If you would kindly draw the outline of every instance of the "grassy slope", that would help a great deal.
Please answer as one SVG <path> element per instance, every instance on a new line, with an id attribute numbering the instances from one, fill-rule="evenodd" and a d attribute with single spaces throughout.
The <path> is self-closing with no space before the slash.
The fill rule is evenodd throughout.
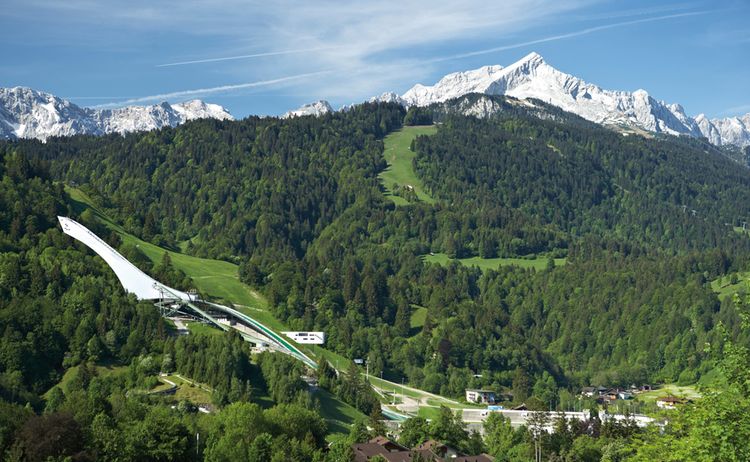
<path id="1" fill-rule="evenodd" d="M 276 318 L 267 310 L 267 302 L 263 297 L 239 280 L 237 265 L 227 262 L 200 258 L 170 251 L 170 256 L 174 266 L 183 271 L 192 278 L 198 290 L 205 295 L 224 299 L 235 304 L 239 310 L 277 331 L 290 330 Z M 118 233 L 124 242 L 136 245 L 154 262 L 160 261 L 165 249 L 142 240 L 128 233 L 98 209 L 82 191 L 74 188 L 65 188 L 77 209 L 91 208 L 104 225 Z M 324 408 L 320 412 L 328 420 L 331 431 L 335 433 L 345 433 L 349 430 L 344 425 L 350 425 L 357 419 L 367 418 L 362 413 L 331 395 L 322 392 L 317 394 Z M 314 357 L 325 351 L 325 356 L 343 367 L 350 360 L 317 347 L 313 353 Z M 189 329 L 194 332 L 220 332 L 200 323 L 189 323 Z"/>
<path id="2" fill-rule="evenodd" d="M 413 329 L 421 329 L 424 325 L 427 314 L 427 308 L 418 306 L 416 305 L 412 305 L 413 310 L 411 315 L 410 322 L 410 327 Z"/>
<path id="3" fill-rule="evenodd" d="M 654 401 L 658 398 L 668 396 L 682 397 L 692 399 L 701 397 L 701 394 L 696 390 L 695 386 L 681 386 L 674 384 L 665 384 L 656 389 L 636 395 L 638 399 L 645 402 Z"/>
<path id="4" fill-rule="evenodd" d="M 738 279 L 737 277 L 738 282 L 734 284 L 731 284 L 731 275 L 724 276 L 712 281 L 711 286 L 712 290 L 717 294 L 719 299 L 721 300 L 736 293 L 744 294 L 747 290 L 748 279 L 750 279 L 750 272 L 742 272 L 737 273 Z"/>
<path id="5" fill-rule="evenodd" d="M 127 366 L 107 365 L 96 365 L 95 367 L 97 375 L 101 377 L 105 377 L 109 375 L 114 375 L 121 374 L 127 371 Z M 66 370 L 61 380 L 54 386 L 60 387 L 63 392 L 67 392 L 71 381 L 76 377 L 79 366 L 74 366 Z M 50 389 L 42 396 L 46 398 L 51 390 Z"/>
<path id="6" fill-rule="evenodd" d="M 198 322 L 187 322 L 185 324 L 189 331 L 193 334 L 218 335 L 223 333 L 224 331 L 221 330 L 212 325 L 206 323 Z"/>
<path id="7" fill-rule="evenodd" d="M 478 257 L 473 257 L 461 259 L 450 259 L 446 254 L 436 253 L 435 255 L 424 255 L 424 261 L 432 263 L 437 263 L 443 265 L 447 264 L 452 260 L 457 261 L 466 266 L 478 266 L 481 270 L 496 269 L 503 266 L 515 265 L 524 268 L 533 268 L 541 270 L 546 268 L 548 259 L 543 257 L 534 259 L 512 258 L 499 258 L 485 259 Z M 555 261 L 556 266 L 566 265 L 566 258 L 557 258 Z"/>
<path id="8" fill-rule="evenodd" d="M 321 406 L 320 413 L 327 421 L 330 433 L 341 434 L 348 434 L 350 426 L 358 420 L 363 420 L 367 418 L 364 414 L 359 411 L 348 404 L 340 400 L 326 390 L 319 388 L 315 391 L 314 395 L 319 401 Z"/>
<path id="9" fill-rule="evenodd" d="M 416 175 L 412 167 L 412 161 L 416 154 L 410 150 L 412 140 L 419 135 L 430 135 L 436 132 L 436 126 L 408 126 L 385 137 L 384 141 L 385 145 L 384 156 L 389 166 L 379 176 L 383 182 L 387 195 L 397 205 L 405 205 L 410 202 L 401 197 L 393 195 L 391 189 L 394 183 L 403 186 L 409 185 L 413 187 L 416 194 L 420 200 L 429 203 L 434 203 L 434 199 L 426 192 L 421 181 Z"/>

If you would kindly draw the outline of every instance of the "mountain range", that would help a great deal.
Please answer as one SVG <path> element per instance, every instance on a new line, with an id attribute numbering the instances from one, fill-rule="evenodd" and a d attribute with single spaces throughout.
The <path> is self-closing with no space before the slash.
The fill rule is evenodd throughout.
<path id="1" fill-rule="evenodd" d="M 0 139 L 35 138 L 43 140 L 55 136 L 69 136 L 81 134 L 102 135 L 112 133 L 123 133 L 156 129 L 168 126 L 175 126 L 190 120 L 205 118 L 213 118 L 221 120 L 233 119 L 230 113 L 221 106 L 196 100 L 175 104 L 163 103 L 147 106 L 131 106 L 113 109 L 97 109 L 81 107 L 51 94 L 24 87 L 0 88 Z"/>
<path id="2" fill-rule="evenodd" d="M 371 100 L 397 102 L 407 106 L 427 106 L 471 93 L 480 93 L 488 95 L 505 95 L 521 99 L 535 98 L 578 115 L 590 121 L 606 125 L 633 127 L 653 132 L 676 135 L 705 136 L 714 145 L 750 146 L 750 115 L 720 119 L 709 119 L 703 114 L 693 117 L 688 116 L 681 105 L 668 103 L 655 99 L 644 90 L 637 90 L 633 92 L 607 90 L 560 71 L 551 66 L 537 53 L 531 53 L 510 66 L 485 66 L 473 70 L 448 74 L 432 86 L 418 84 L 402 95 L 386 93 Z"/>
<path id="3" fill-rule="evenodd" d="M 471 93 L 491 95 L 505 95 L 520 99 L 535 98 L 599 124 L 637 128 L 658 133 L 699 137 L 704 136 L 714 145 L 735 145 L 740 147 L 750 145 L 750 115 L 720 119 L 709 119 L 703 114 L 693 117 L 686 115 L 682 106 L 657 100 L 641 89 L 632 92 L 607 90 L 560 71 L 551 66 L 538 53 L 531 53 L 508 67 L 498 65 L 486 66 L 473 70 L 448 74 L 431 86 L 417 84 L 402 95 L 386 93 L 370 101 L 398 102 L 406 106 L 427 106 L 434 103 L 439 103 Z"/>
<path id="4" fill-rule="evenodd" d="M 716 118 L 710 119 L 703 114 L 692 117 L 687 115 L 681 105 L 657 100 L 641 89 L 632 92 L 607 90 L 569 74 L 559 71 L 550 65 L 538 53 L 531 53 L 520 60 L 506 67 L 499 65 L 484 66 L 473 70 L 448 74 L 431 86 L 417 84 L 402 95 L 391 92 L 370 99 L 370 101 L 395 102 L 407 107 L 416 106 L 420 107 L 440 103 L 472 93 L 508 96 L 522 100 L 537 99 L 600 124 L 624 128 L 634 128 L 650 132 L 705 137 L 713 144 L 743 147 L 750 145 L 750 113 L 740 117 Z M 190 120 L 201 118 L 232 119 L 228 111 L 220 106 L 195 100 L 177 104 L 162 103 L 149 106 L 132 106 L 114 109 L 84 108 L 50 94 L 22 87 L 0 88 L 0 138 L 37 138 L 43 140 L 51 136 L 120 133 L 156 129 L 166 126 L 175 126 Z M 283 118 L 312 115 L 317 116 L 334 111 L 326 100 L 319 100 L 283 114 Z M 463 113 L 484 116 L 491 114 L 491 108 L 467 108 Z"/>

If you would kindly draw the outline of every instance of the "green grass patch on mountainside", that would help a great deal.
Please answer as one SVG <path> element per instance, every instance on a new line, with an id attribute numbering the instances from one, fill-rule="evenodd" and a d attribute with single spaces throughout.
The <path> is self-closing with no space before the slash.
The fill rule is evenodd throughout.
<path id="1" fill-rule="evenodd" d="M 661 397 L 671 396 L 690 399 L 700 398 L 702 396 L 693 385 L 687 386 L 680 386 L 676 384 L 664 384 L 653 390 L 647 392 L 639 393 L 637 396 L 638 400 L 646 402 L 655 401 Z"/>
<path id="2" fill-rule="evenodd" d="M 384 140 L 384 157 L 389 166 L 379 175 L 383 183 L 387 196 L 397 205 L 404 205 L 409 204 L 408 200 L 394 194 L 394 183 L 398 188 L 412 190 L 419 200 L 429 203 L 434 203 L 434 199 L 427 193 L 420 179 L 416 176 L 412 164 L 415 154 L 410 148 L 412 140 L 420 135 L 433 135 L 437 129 L 433 124 L 429 126 L 406 126 L 401 129 L 386 136 Z"/>
<path id="3" fill-rule="evenodd" d="M 748 279 L 750 279 L 750 272 L 742 272 L 720 277 L 711 282 L 711 288 L 717 295 L 720 300 L 738 293 L 743 294 L 747 292 L 748 284 Z"/>
<path id="4" fill-rule="evenodd" d="M 179 386 L 174 396 L 176 401 L 186 400 L 196 404 L 212 404 L 212 389 L 207 385 L 196 382 L 173 374 L 166 377 L 165 378 Z"/>
<path id="5" fill-rule="evenodd" d="M 340 400 L 326 390 L 319 388 L 314 391 L 314 397 L 318 399 L 320 403 L 320 414 L 327 421 L 330 433 L 348 434 L 350 426 L 359 420 L 363 420 L 367 418 L 364 414 L 348 404 Z"/>
<path id="6" fill-rule="evenodd" d="M 127 370 L 127 366 L 108 364 L 99 364 L 92 366 L 96 371 L 96 375 L 103 377 L 125 373 Z M 55 386 L 60 387 L 63 392 L 68 392 L 70 382 L 77 376 L 80 366 L 73 366 L 66 370 L 62 378 Z M 51 389 L 42 396 L 47 397 Z"/>
<path id="7" fill-rule="evenodd" d="M 523 268 L 533 268 L 539 270 L 547 269 L 548 258 L 543 257 L 539 257 L 531 259 L 519 258 L 496 258 L 486 259 L 479 257 L 474 257 L 459 259 L 451 259 L 448 255 L 441 253 L 437 253 L 430 255 L 426 255 L 422 258 L 427 262 L 445 265 L 452 261 L 456 261 L 466 266 L 477 266 L 482 270 L 497 269 L 502 266 L 507 266 L 514 265 Z M 561 266 L 567 263 L 566 258 L 555 258 L 555 266 Z"/>
<path id="8" fill-rule="evenodd" d="M 413 310 L 411 314 L 410 321 L 410 327 L 413 329 L 421 329 L 424 325 L 426 319 L 427 313 L 427 308 L 415 305 L 411 305 Z"/>
<path id="9" fill-rule="evenodd" d="M 185 324 L 191 334 L 197 334 L 216 335 L 221 334 L 225 331 L 219 329 L 212 325 L 207 324 L 202 322 L 195 321 L 193 322 L 186 322 Z"/>

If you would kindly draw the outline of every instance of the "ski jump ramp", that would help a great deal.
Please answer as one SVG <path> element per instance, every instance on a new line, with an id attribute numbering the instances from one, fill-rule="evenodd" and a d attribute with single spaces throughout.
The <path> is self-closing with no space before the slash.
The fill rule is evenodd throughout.
<path id="1" fill-rule="evenodd" d="M 169 300 L 186 305 L 205 319 L 225 331 L 231 328 L 218 320 L 196 304 L 200 301 L 196 295 L 183 292 L 165 285 L 147 275 L 86 227 L 69 218 L 57 216 L 64 233 L 81 242 L 98 254 L 113 270 L 126 292 L 132 293 L 140 300 L 151 300 L 158 301 Z M 239 320 L 262 335 L 262 339 L 238 330 L 246 340 L 256 342 L 267 338 L 274 345 L 277 350 L 292 356 L 313 368 L 317 368 L 317 364 L 291 343 L 264 325 L 243 313 L 228 307 L 206 301 L 201 302 L 215 310 Z"/>
<path id="2" fill-rule="evenodd" d="M 197 300 L 196 296 L 169 287 L 159 282 L 147 275 L 87 228 L 75 221 L 66 217 L 57 217 L 64 233 L 80 241 L 102 257 L 115 273 L 125 290 L 136 295 L 139 300 L 149 300 L 172 299 L 191 302 Z"/>

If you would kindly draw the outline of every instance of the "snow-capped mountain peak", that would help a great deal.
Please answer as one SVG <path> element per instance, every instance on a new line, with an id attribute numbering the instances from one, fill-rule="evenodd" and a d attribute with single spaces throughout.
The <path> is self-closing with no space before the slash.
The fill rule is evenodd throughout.
<path id="1" fill-rule="evenodd" d="M 0 138 L 12 139 L 19 138 L 34 138 L 45 140 L 52 136 L 70 136 L 80 134 L 90 134 L 97 135 L 158 129 L 167 126 L 175 126 L 187 121 L 201 118 L 232 119 L 231 114 L 222 107 L 196 100 L 172 105 L 166 102 L 149 106 L 134 106 L 112 109 L 96 109 L 81 107 L 51 94 L 24 87 L 0 88 Z"/>
<path id="2" fill-rule="evenodd" d="M 416 84 L 399 98 L 405 106 L 424 106 L 445 101 L 471 93 L 480 93 L 490 95 L 506 95 L 521 99 L 535 98 L 578 115 L 593 122 L 610 125 L 635 127 L 650 131 L 676 135 L 705 136 L 714 144 L 735 144 L 741 146 L 750 145 L 750 116 L 708 120 L 704 117 L 690 118 L 680 104 L 670 104 L 654 99 L 643 88 L 631 92 L 605 90 L 574 76 L 562 72 L 549 65 L 539 53 L 532 52 L 516 62 L 506 67 L 498 65 L 486 66 L 473 70 L 448 74 L 431 86 Z M 398 98 L 389 96 L 389 100 L 398 101 Z M 376 99 L 382 101 L 385 95 Z"/>
<path id="3" fill-rule="evenodd" d="M 497 65 L 492 66 L 485 66 L 478 69 L 464 72 L 457 72 L 449 74 L 444 77 L 433 86 L 428 86 L 417 84 L 404 94 L 401 98 L 407 105 L 425 106 L 435 102 L 441 102 L 470 93 L 487 93 L 491 85 L 503 73 L 504 67 Z"/>
<path id="4" fill-rule="evenodd" d="M 285 118 L 305 116 L 311 115 L 314 116 L 318 116 L 332 112 L 334 112 L 332 108 L 328 102 L 324 100 L 320 100 L 312 103 L 306 104 L 295 110 L 286 112 L 281 118 Z"/>

